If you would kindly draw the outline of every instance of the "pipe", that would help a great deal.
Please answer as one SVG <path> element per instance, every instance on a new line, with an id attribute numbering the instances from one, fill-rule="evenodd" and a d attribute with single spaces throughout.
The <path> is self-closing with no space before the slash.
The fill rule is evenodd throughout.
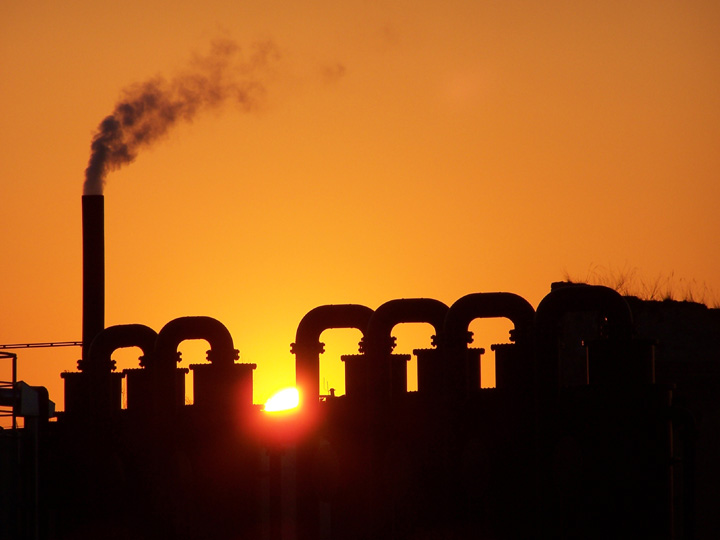
<path id="1" fill-rule="evenodd" d="M 140 357 L 140 365 L 143 367 L 152 354 L 158 334 L 150 327 L 140 324 L 112 325 L 99 333 L 93 341 L 90 348 L 88 361 L 84 362 L 79 366 L 81 371 L 108 372 L 115 370 L 115 363 L 111 358 L 112 353 L 119 348 L 138 346 L 144 355 Z"/>
<path id="2" fill-rule="evenodd" d="M 320 342 L 320 336 L 324 330 L 335 328 L 354 328 L 359 330 L 365 335 L 373 310 L 365 306 L 355 304 L 320 305 L 306 314 L 300 322 L 297 329 L 295 342 L 291 346 L 291 351 L 296 357 L 296 383 L 302 399 L 307 403 L 317 403 L 319 399 L 319 356 L 324 350 L 324 344 Z"/>
<path id="3" fill-rule="evenodd" d="M 394 339 L 391 334 L 393 327 L 400 323 L 429 323 L 434 327 L 436 340 L 442 336 L 444 323 L 449 307 L 443 303 L 437 300 L 425 298 L 412 298 L 390 300 L 377 308 L 369 322 L 367 335 L 361 345 L 361 352 L 369 356 L 366 369 L 370 370 L 367 387 L 385 397 L 392 395 L 392 361 L 391 356 L 394 345 Z"/>
<path id="4" fill-rule="evenodd" d="M 369 322 L 367 336 L 363 343 L 364 352 L 380 354 L 390 354 L 394 347 L 393 339 L 391 335 L 392 330 L 398 323 L 428 323 L 432 325 L 435 331 L 435 337 L 442 336 L 444 321 L 448 310 L 448 306 L 437 300 L 426 298 L 405 298 L 392 300 L 381 305 L 375 311 Z"/>
<path id="5" fill-rule="evenodd" d="M 507 318 L 515 325 L 510 334 L 511 340 L 515 342 L 513 349 L 522 363 L 525 356 L 530 356 L 528 345 L 535 313 L 533 306 L 518 294 L 503 292 L 491 292 L 489 293 L 472 293 L 462 297 L 452 304 L 448 311 L 444 325 L 444 341 L 439 345 L 445 352 L 444 359 L 447 363 L 445 376 L 450 394 L 456 391 L 459 395 L 478 389 L 480 385 L 479 361 L 468 356 L 468 344 L 472 342 L 472 335 L 468 330 L 472 321 L 479 318 Z M 532 378 L 532 362 L 527 360 L 528 379 Z"/>
<path id="6" fill-rule="evenodd" d="M 82 359 L 88 359 L 91 344 L 93 340 L 104 328 L 105 295 L 104 272 L 104 197 L 100 195 L 82 195 L 82 230 L 83 252 L 83 294 L 82 317 Z"/>
<path id="7" fill-rule="evenodd" d="M 239 358 L 238 350 L 234 348 L 233 340 L 227 328 L 220 322 L 214 318 L 203 316 L 196 316 L 192 317 L 182 317 L 172 320 L 163 327 L 157 335 L 152 362 L 146 364 L 148 368 L 157 362 L 157 368 L 171 370 L 175 368 L 178 360 L 177 348 L 181 342 L 190 339 L 205 339 L 210 345 L 210 349 L 207 353 L 207 359 L 212 363 L 218 365 L 231 365 Z"/>
<path id="8" fill-rule="evenodd" d="M 122 404 L 122 379 L 126 373 L 115 373 L 116 365 L 111 356 L 115 350 L 125 347 L 137 346 L 142 349 L 141 366 L 149 358 L 152 353 L 157 335 L 155 331 L 146 326 L 138 324 L 112 326 L 104 329 L 93 339 L 86 357 L 77 362 L 80 373 L 62 373 L 65 383 L 65 411 L 79 412 L 95 414 L 121 410 Z"/>
<path id="9" fill-rule="evenodd" d="M 496 318 L 503 317 L 508 319 L 515 325 L 511 335 L 513 341 L 522 341 L 528 337 L 534 320 L 535 311 L 531 304 L 520 296 L 513 293 L 501 292 L 494 292 L 490 293 L 475 293 L 469 294 L 459 299 L 449 308 L 444 325 L 445 344 L 451 349 L 458 349 L 466 347 L 471 341 L 468 331 L 470 323 L 476 318 Z"/>
<path id="10" fill-rule="evenodd" d="M 145 358 L 145 367 L 147 371 L 149 388 L 152 393 L 149 404 L 153 410 L 157 421 L 170 411 L 179 407 L 184 401 L 184 374 L 188 371 L 177 368 L 180 357 L 177 349 L 181 342 L 190 339 L 204 339 L 211 345 L 206 357 L 217 368 L 232 368 L 239 352 L 234 348 L 232 337 L 226 327 L 214 318 L 200 316 L 198 317 L 183 317 L 172 320 L 163 327 L 158 334 L 153 352 L 150 358 Z"/>
<path id="11" fill-rule="evenodd" d="M 547 487 L 553 479 L 553 461 L 563 434 L 579 434 L 587 477 L 597 477 L 597 493 L 604 494 L 617 487 L 621 496 L 637 498 L 641 486 L 652 486 L 653 496 L 641 498 L 641 503 L 633 506 L 631 520 L 629 511 L 616 505 L 617 499 L 603 495 L 593 500 L 592 511 L 598 515 L 613 515 L 615 520 L 599 522 L 602 537 L 609 536 L 604 532 L 620 520 L 625 530 L 635 532 L 634 537 L 670 537 L 673 495 L 671 469 L 673 461 L 669 409 L 671 393 L 668 389 L 644 384 L 624 389 L 603 385 L 597 386 L 590 392 L 561 392 L 559 339 L 563 328 L 563 316 L 568 313 L 595 312 L 606 321 L 602 329 L 604 343 L 617 347 L 612 353 L 620 363 L 627 359 L 627 346 L 633 343 L 633 319 L 631 309 L 622 295 L 607 286 L 571 285 L 553 289 L 540 303 L 536 311 L 534 330 L 535 334 L 535 480 L 536 530 L 547 530 L 558 535 L 554 524 L 562 523 L 564 509 L 557 505 L 555 499 L 547 496 Z M 575 422 L 579 411 L 586 411 L 587 422 Z M 613 486 L 614 479 L 624 479 L 622 486 Z"/>
<path id="12" fill-rule="evenodd" d="M 608 338 L 629 340 L 632 336 L 633 320 L 630 306 L 619 293 L 609 287 L 589 285 L 576 285 L 553 289 L 539 304 L 535 316 L 535 340 L 536 356 L 535 365 L 536 387 L 540 390 L 550 390 L 559 388 L 559 355 L 558 342 L 559 324 L 565 313 L 585 311 L 596 311 L 607 320 Z"/>

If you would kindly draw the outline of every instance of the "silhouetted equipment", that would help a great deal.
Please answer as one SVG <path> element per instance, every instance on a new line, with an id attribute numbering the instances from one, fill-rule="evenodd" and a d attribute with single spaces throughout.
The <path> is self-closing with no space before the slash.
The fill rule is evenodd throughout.
<path id="1" fill-rule="evenodd" d="M 113 326 L 100 331 L 92 342 L 86 357 L 77 362 L 81 372 L 69 372 L 61 374 L 65 381 L 65 410 L 69 412 L 83 411 L 95 413 L 100 412 L 119 411 L 122 407 L 122 379 L 125 373 L 115 373 L 116 363 L 111 358 L 112 353 L 121 348 L 136 346 L 141 348 L 145 356 L 151 352 L 157 334 L 147 326 L 135 324 Z"/>
<path id="2" fill-rule="evenodd" d="M 715 538 L 720 479 L 720 410 L 716 397 L 720 388 L 720 311 L 681 310 L 693 322 L 678 332 L 679 314 L 634 298 L 633 303 L 607 287 L 556 284 L 535 310 L 523 297 L 507 292 L 470 293 L 449 306 L 429 298 L 392 299 L 374 310 L 357 304 L 319 306 L 301 318 L 293 345 L 301 407 L 287 416 L 271 417 L 252 402 L 254 364 L 241 363 L 228 328 L 211 317 L 180 317 L 169 322 L 158 332 L 140 323 L 104 327 L 104 201 L 101 194 L 82 197 L 83 282 L 82 341 L 11 345 L 6 348 L 83 345 L 77 372 L 64 372 L 65 409 L 50 423 L 55 409 L 45 389 L 16 381 L 14 353 L 0 353 L 13 361 L 12 381 L 0 386 L 0 405 L 13 416 L 12 429 L 0 429 L 0 540 L 151 539 L 241 538 L 275 540 L 476 538 L 481 539 L 674 539 Z M 321 333 L 338 328 L 360 330 L 359 353 L 343 355 L 346 394 L 320 396 Z M 469 347 L 473 319 L 504 317 L 514 323 L 507 343 L 493 344 L 497 388 L 481 388 L 480 361 L 485 349 Z M 430 347 L 417 349 L 418 392 L 407 392 L 407 354 L 394 354 L 393 328 L 400 323 L 428 323 L 435 329 Z M 181 341 L 208 341 L 207 362 L 179 368 Z M 113 353 L 122 347 L 140 348 L 139 367 L 117 373 Z M 712 348 L 709 359 L 687 358 L 695 342 L 703 341 L 702 355 Z M 682 338 L 676 352 L 663 348 L 663 339 L 674 333 Z M 185 402 L 185 377 L 192 369 L 194 403 Z M 643 313 L 644 329 L 638 334 L 633 313 Z M 676 383 L 683 407 L 672 402 Z M 662 361 L 656 366 L 655 341 Z M 710 330 L 694 334 L 696 325 Z M 127 400 L 123 408 L 123 378 Z"/>
<path id="3" fill-rule="evenodd" d="M 291 351 L 296 357 L 296 385 L 300 392 L 301 399 L 310 406 L 314 406 L 319 395 L 320 361 L 319 356 L 324 350 L 324 344 L 319 341 L 322 332 L 331 328 L 354 328 L 360 330 L 364 335 L 373 310 L 361 305 L 349 304 L 347 305 L 328 305 L 316 307 L 305 315 L 298 326 L 295 342 L 291 346 Z"/>
<path id="4" fill-rule="evenodd" d="M 144 365 L 147 359 L 151 357 L 157 336 L 156 332 L 148 326 L 137 324 L 128 324 L 126 325 L 117 325 L 106 328 L 94 339 L 91 345 L 89 362 L 95 369 L 108 373 L 116 370 L 116 363 L 110 357 L 118 348 L 137 347 L 141 349 L 140 366 Z M 127 377 L 127 406 L 134 409 L 139 401 L 143 401 L 143 392 L 138 392 L 138 383 L 136 377 L 129 374 L 130 370 L 125 370 L 120 374 L 113 373 L 109 375 L 116 383 L 113 396 L 113 410 L 119 411 L 122 407 L 120 391 L 121 377 Z M 67 385 L 66 387 L 66 411 L 67 407 Z"/>
<path id="5" fill-rule="evenodd" d="M 0 431 L 0 471 L 16 471 L 0 478 L 0 532 L 0 538 L 221 538 L 282 539 L 561 538 L 695 538 L 696 435 L 691 413 L 673 404 L 671 384 L 657 382 L 653 340 L 637 338 L 632 313 L 625 298 L 605 287 L 556 285 L 535 309 L 513 293 L 472 293 L 449 306 L 428 298 L 392 299 L 375 310 L 356 304 L 319 306 L 302 317 L 293 346 L 302 407 L 285 417 L 271 418 L 252 402 L 254 364 L 243 364 L 227 327 L 211 317 L 182 317 L 171 321 L 158 332 L 138 323 L 99 329 L 74 373 L 65 373 L 66 403 L 56 422 L 32 419 L 25 429 Z M 362 334 L 358 353 L 344 355 L 346 394 L 319 396 L 321 333 L 334 328 L 355 328 Z M 481 388 L 479 365 L 483 349 L 469 347 L 473 319 L 505 317 L 513 323 L 508 343 L 494 344 L 497 388 Z M 429 323 L 435 331 L 430 346 L 418 350 L 418 392 L 407 392 L 407 355 L 394 353 L 393 327 L 403 323 Z M 194 404 L 185 403 L 185 367 L 180 367 L 179 343 L 198 339 L 208 341 L 207 363 L 192 364 Z M 138 367 L 115 373 L 114 350 L 136 346 L 142 351 Z M 126 378 L 127 406 L 122 408 L 122 379 Z"/>
<path id="6" fill-rule="evenodd" d="M 104 254 L 104 197 L 100 195 L 82 195 L 83 281 L 83 317 L 82 321 L 83 359 L 88 357 L 90 345 L 94 339 L 104 328 L 105 293 Z"/>
<path id="7" fill-rule="evenodd" d="M 82 307 L 82 357 L 78 362 L 79 373 L 63 373 L 61 377 L 65 380 L 66 410 L 75 411 L 84 411 L 91 414 L 105 414 L 119 407 L 121 396 L 121 374 L 113 374 L 111 367 L 90 362 L 90 349 L 92 341 L 104 329 L 105 305 L 104 242 L 104 197 L 100 195 L 82 195 L 82 202 L 83 296 Z"/>
<path id="8" fill-rule="evenodd" d="M 670 416 L 672 389 L 653 384 L 653 362 L 652 343 L 634 340 L 632 314 L 626 301 L 614 290 L 604 287 L 568 287 L 554 289 L 538 306 L 535 322 L 536 360 L 537 473 L 539 510 L 543 526 L 552 536 L 570 533 L 587 537 L 668 538 L 673 532 L 672 483 L 674 459 Z M 586 385 L 564 388 L 560 376 L 561 353 L 559 349 L 561 321 L 565 315 L 579 312 L 593 312 L 596 316 L 596 336 L 591 340 L 585 339 L 586 353 L 584 360 Z"/>
<path id="9" fill-rule="evenodd" d="M 503 317 L 511 320 L 514 325 L 510 338 L 514 343 L 506 346 L 500 362 L 496 361 L 496 379 L 500 380 L 496 386 L 500 388 L 507 387 L 529 386 L 532 370 L 528 369 L 527 360 L 530 356 L 529 344 L 535 311 L 525 299 L 513 293 L 497 292 L 495 293 L 473 293 L 460 298 L 450 307 L 445 323 L 445 342 L 450 361 L 449 369 L 455 374 L 455 378 L 468 381 L 463 390 L 476 390 L 479 386 L 479 378 L 475 376 L 477 370 L 479 376 L 479 367 L 474 359 L 470 360 L 466 352 L 468 343 L 472 341 L 472 337 L 468 330 L 470 324 L 474 319 L 497 318 Z"/>
<path id="10" fill-rule="evenodd" d="M 391 354 L 396 344 L 391 334 L 393 328 L 399 323 L 428 323 L 432 325 L 436 335 L 441 335 L 448 306 L 436 300 L 425 298 L 409 298 L 388 301 L 377 308 L 370 319 L 367 333 L 361 343 L 361 351 L 365 357 L 366 370 L 369 378 L 366 387 L 370 398 L 379 403 L 389 400 L 396 400 L 407 392 L 407 363 L 409 356 Z"/>

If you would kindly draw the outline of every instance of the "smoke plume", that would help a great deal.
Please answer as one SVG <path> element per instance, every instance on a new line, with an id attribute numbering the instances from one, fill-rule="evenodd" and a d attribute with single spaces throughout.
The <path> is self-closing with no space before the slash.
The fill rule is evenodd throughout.
<path id="1" fill-rule="evenodd" d="M 235 102 L 245 110 L 251 110 L 258 105 L 265 92 L 264 79 L 270 72 L 271 64 L 279 57 L 277 49 L 272 43 L 255 44 L 247 57 L 242 55 L 240 49 L 234 42 L 224 40 L 213 43 L 209 55 L 194 57 L 187 69 L 169 80 L 162 77 L 157 77 L 141 83 L 134 84 L 124 90 L 112 113 L 101 122 L 93 138 L 89 163 L 87 167 L 84 188 L 84 195 L 102 194 L 107 173 L 132 162 L 142 148 L 148 147 L 168 132 L 178 121 L 190 122 L 200 113 L 217 108 L 229 102 Z"/>

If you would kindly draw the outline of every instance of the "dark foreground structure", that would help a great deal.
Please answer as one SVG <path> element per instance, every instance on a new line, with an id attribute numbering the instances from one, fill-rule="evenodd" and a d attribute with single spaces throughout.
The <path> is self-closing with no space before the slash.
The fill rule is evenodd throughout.
<path id="1" fill-rule="evenodd" d="M 25 418 L 24 428 L 0 431 L 0 539 L 366 539 L 713 538 L 718 529 L 718 390 L 720 386 L 720 318 L 717 310 L 686 302 L 641 302 L 604 287 L 557 284 L 536 308 L 513 293 L 474 293 L 448 306 L 433 299 L 397 299 L 373 309 L 358 305 L 327 305 L 314 308 L 300 321 L 293 346 L 302 407 L 285 415 L 270 415 L 252 403 L 254 364 L 241 364 L 230 333 L 219 321 L 205 316 L 174 319 L 158 332 L 140 324 L 101 328 L 84 351 L 77 373 L 64 373 L 66 410 L 50 420 L 47 392 L 18 384 L 0 397 Z M 363 334 L 358 353 L 345 355 L 346 395 L 319 395 L 320 334 L 334 328 L 358 328 Z M 481 389 L 479 364 L 484 350 L 470 347 L 469 325 L 476 318 L 508 317 L 514 326 L 508 343 L 493 345 L 497 388 Z M 392 327 L 403 322 L 427 322 L 436 329 L 432 347 L 417 350 L 418 392 L 407 392 L 407 355 L 393 354 Z M 184 404 L 186 367 L 179 366 L 178 344 L 190 338 L 209 342 L 208 363 L 192 365 L 195 403 Z M 130 345 L 142 349 L 139 368 L 116 373 L 112 352 Z M 127 407 L 121 407 L 122 378 L 126 379 Z"/>

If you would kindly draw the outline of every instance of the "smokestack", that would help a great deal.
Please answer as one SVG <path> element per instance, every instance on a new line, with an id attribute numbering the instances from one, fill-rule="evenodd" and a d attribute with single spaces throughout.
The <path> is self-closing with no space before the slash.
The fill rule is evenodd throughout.
<path id="1" fill-rule="evenodd" d="M 82 195 L 82 202 L 83 268 L 83 298 L 82 321 L 82 357 L 86 362 L 89 357 L 89 352 L 92 341 L 104 328 L 105 295 L 104 276 L 104 195 Z"/>
<path id="2" fill-rule="evenodd" d="M 87 167 L 82 200 L 83 226 L 83 360 L 88 360 L 90 345 L 94 337 L 104 329 L 104 208 L 103 189 L 106 176 L 109 172 L 132 162 L 142 148 L 147 147 L 165 135 L 179 121 L 191 122 L 200 112 L 218 108 L 228 101 L 234 101 L 248 111 L 254 110 L 264 94 L 263 76 L 279 53 L 272 43 L 257 43 L 247 58 L 241 57 L 238 46 L 229 40 L 213 42 L 209 55 L 195 57 L 188 68 L 170 80 L 159 77 L 126 88 L 112 113 L 101 122 L 91 144 L 91 156 Z"/>

